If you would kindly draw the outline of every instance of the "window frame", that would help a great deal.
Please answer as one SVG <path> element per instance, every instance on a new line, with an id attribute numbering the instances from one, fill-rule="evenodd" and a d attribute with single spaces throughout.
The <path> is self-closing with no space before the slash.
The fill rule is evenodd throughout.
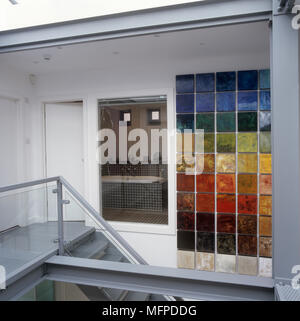
<path id="1" fill-rule="evenodd" d="M 98 104 L 99 100 L 112 99 L 121 97 L 124 98 L 150 96 L 166 96 L 167 100 L 167 125 L 168 135 L 167 139 L 168 143 L 168 218 L 168 224 L 164 225 L 160 224 L 136 223 L 132 222 L 121 222 L 109 221 L 113 228 L 120 232 L 133 232 L 153 234 L 169 235 L 176 236 L 176 155 L 176 126 L 175 107 L 174 88 L 161 88 L 157 89 L 150 89 L 131 91 L 117 91 L 101 93 L 94 96 L 96 102 L 95 106 L 94 115 L 97 122 L 97 133 L 100 128 L 100 125 L 98 119 L 98 113 L 99 109 Z M 100 166 L 97 166 L 97 186 L 98 184 L 97 193 L 97 201 L 100 215 L 102 211 L 102 206 L 100 197 L 102 190 Z"/>

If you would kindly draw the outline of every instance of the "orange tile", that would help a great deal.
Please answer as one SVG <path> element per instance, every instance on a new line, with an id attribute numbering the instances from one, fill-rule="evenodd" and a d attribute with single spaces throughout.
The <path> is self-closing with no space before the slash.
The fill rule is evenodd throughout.
<path id="1" fill-rule="evenodd" d="M 272 215 L 272 196 L 268 196 L 262 195 L 261 194 L 260 199 L 259 214 L 264 215 Z"/>
<path id="2" fill-rule="evenodd" d="M 272 172 L 272 155 L 270 154 L 260 154 L 260 173 L 271 174 Z"/>
<path id="3" fill-rule="evenodd" d="M 272 217 L 264 216 L 260 216 L 259 221 L 259 231 L 261 236 L 272 236 Z"/>
<path id="4" fill-rule="evenodd" d="M 272 195 L 272 175 L 260 175 L 260 181 L 259 186 L 260 186 L 259 190 L 260 194 L 268 195 Z"/>
<path id="5" fill-rule="evenodd" d="M 236 191 L 236 189 L 235 174 L 217 174 L 217 192 L 220 193 L 235 193 Z"/>

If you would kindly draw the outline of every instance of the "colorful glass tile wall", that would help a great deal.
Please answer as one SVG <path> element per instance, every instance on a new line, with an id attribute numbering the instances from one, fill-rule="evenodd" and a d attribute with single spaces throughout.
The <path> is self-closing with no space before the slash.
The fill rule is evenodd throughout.
<path id="1" fill-rule="evenodd" d="M 245 71 L 182 75 L 176 76 L 177 161 L 177 229 L 178 267 L 183 268 L 271 277 L 272 269 L 272 181 L 270 78 L 270 70 L 253 70 Z M 199 153 L 199 137 L 196 129 L 204 129 L 204 149 Z M 188 129 L 191 133 L 183 133 Z"/>

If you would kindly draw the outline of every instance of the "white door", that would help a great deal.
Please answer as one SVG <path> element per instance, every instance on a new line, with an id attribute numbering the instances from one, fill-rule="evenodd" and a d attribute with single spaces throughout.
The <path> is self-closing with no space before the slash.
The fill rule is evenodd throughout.
<path id="1" fill-rule="evenodd" d="M 82 103 L 53 103 L 45 105 L 46 139 L 46 165 L 47 177 L 59 176 L 63 176 L 79 193 L 83 195 L 84 174 L 83 153 L 83 107 Z M 71 199 L 71 204 L 65 206 L 65 214 L 64 219 L 76 221 L 84 219 L 83 210 Z M 56 205 L 54 194 L 49 193 L 49 207 Z M 53 209 L 49 208 L 49 213 L 54 213 Z M 48 217 L 50 220 L 55 218 Z M 64 196 L 68 199 L 70 197 Z"/>

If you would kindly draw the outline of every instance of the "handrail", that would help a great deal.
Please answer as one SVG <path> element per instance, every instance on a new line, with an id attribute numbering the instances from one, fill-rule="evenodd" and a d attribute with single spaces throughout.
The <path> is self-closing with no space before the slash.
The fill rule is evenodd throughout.
<path id="1" fill-rule="evenodd" d="M 2 187 L 0 187 L 0 193 L 1 193 L 13 190 L 39 185 L 60 180 L 60 177 L 58 176 L 56 177 L 54 177 L 43 179 L 27 182 L 18 184 L 10 185 Z"/>
<path id="2" fill-rule="evenodd" d="M 138 264 L 145 265 L 149 265 L 129 244 L 119 233 L 114 230 L 110 224 L 106 222 L 98 212 L 84 199 L 82 195 L 75 190 L 68 181 L 61 176 L 56 176 L 58 177 L 54 177 L 37 180 L 3 187 L 0 187 L 0 193 L 24 188 L 48 183 L 57 181 L 57 186 L 64 186 L 68 192 L 72 195 L 87 212 L 90 217 L 95 223 L 100 225 L 110 236 L 112 242 L 115 243 L 117 242 L 117 247 L 121 246 L 121 250 L 125 250 L 126 254 Z M 62 224 L 61 219 L 58 215 L 58 229 Z M 165 296 L 166 299 L 173 301 L 176 298 L 168 296 Z M 61 199 L 61 195 L 58 195 L 58 201 L 60 198 L 60 203 L 63 204 L 63 200 Z M 63 233 L 61 233 L 62 237 L 61 244 L 64 244 L 63 237 Z M 58 188 L 56 190 L 58 193 Z"/>
<path id="3" fill-rule="evenodd" d="M 113 236 L 113 238 L 117 240 L 125 249 L 136 261 L 138 263 L 144 265 L 148 265 L 148 263 L 135 251 L 121 235 L 114 230 L 90 204 L 71 186 L 63 177 L 59 177 L 59 180 L 62 184 L 74 197 L 89 213 L 96 222 L 103 226 L 106 230 L 108 232 Z"/>
<path id="4" fill-rule="evenodd" d="M 65 179 L 61 176 L 54 177 L 42 179 L 11 185 L 0 187 L 0 194 L 5 192 L 24 188 L 53 182 L 61 183 L 74 197 L 89 213 L 92 219 L 96 221 L 96 223 L 101 224 L 111 236 L 117 241 L 121 244 L 128 253 L 136 262 L 140 264 L 147 265 L 148 263 L 128 244 L 126 240 L 117 233 L 99 214 Z"/>

